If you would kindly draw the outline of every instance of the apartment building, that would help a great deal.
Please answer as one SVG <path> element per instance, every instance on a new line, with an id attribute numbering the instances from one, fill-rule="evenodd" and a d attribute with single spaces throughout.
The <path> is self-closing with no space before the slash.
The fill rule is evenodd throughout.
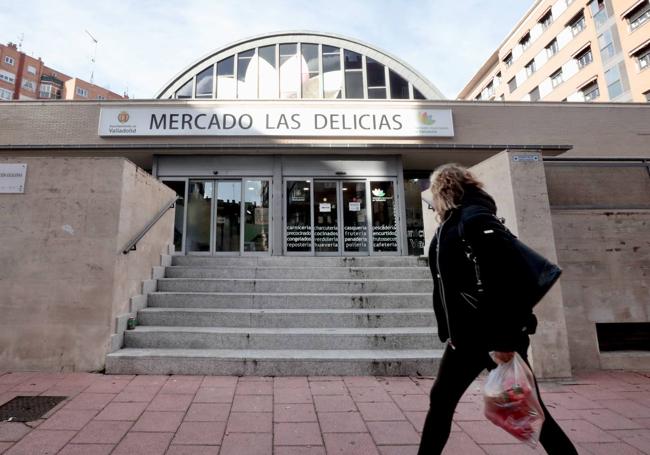
<path id="1" fill-rule="evenodd" d="M 0 44 L 0 101 L 19 100 L 54 99 L 81 100 L 85 99 L 98 100 L 124 99 L 127 98 L 104 88 L 77 78 L 70 76 L 46 66 L 40 58 L 35 58 L 20 51 L 14 43 L 8 43 L 8 45 Z"/>
<path id="2" fill-rule="evenodd" d="M 456 98 L 464 100 L 539 101 L 583 101 L 650 102 L 650 0 L 537 0 L 499 47 L 490 57 Z"/>

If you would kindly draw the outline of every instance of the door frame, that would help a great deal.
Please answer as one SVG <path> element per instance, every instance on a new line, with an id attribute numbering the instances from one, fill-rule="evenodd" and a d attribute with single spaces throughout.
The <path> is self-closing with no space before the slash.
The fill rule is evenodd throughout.
<path id="1" fill-rule="evenodd" d="M 284 255 L 291 256 L 338 257 L 373 256 L 401 256 L 403 249 L 401 232 L 401 201 L 398 184 L 398 178 L 391 176 L 383 177 L 379 176 L 367 177 L 348 176 L 344 177 L 320 176 L 315 177 L 295 176 L 282 178 L 283 207 L 282 220 L 283 245 L 282 250 Z M 368 250 L 364 252 L 344 252 L 343 215 L 343 196 L 342 185 L 343 181 L 350 182 L 365 182 L 366 212 L 366 216 L 368 239 Z M 309 182 L 310 188 L 311 247 L 310 251 L 293 252 L 287 251 L 287 216 L 288 200 L 287 185 L 289 181 L 300 181 Z M 339 235 L 339 247 L 337 252 L 316 253 L 315 248 L 315 224 L 314 181 L 336 182 L 337 200 L 337 219 Z M 397 251 L 391 252 L 375 252 L 373 246 L 373 221 L 371 191 L 372 182 L 391 182 L 393 186 L 394 210 L 396 234 Z"/>
<path id="2" fill-rule="evenodd" d="M 273 241 L 272 234 L 273 228 L 272 197 L 272 177 L 244 176 L 226 176 L 228 177 L 214 178 L 199 177 L 193 178 L 187 178 L 186 189 L 187 194 L 189 191 L 189 185 L 193 182 L 212 182 L 212 198 L 210 208 L 210 244 L 209 251 L 187 251 L 185 238 L 187 233 L 187 213 L 190 201 L 186 202 L 184 219 L 183 248 L 184 254 L 195 256 L 233 257 L 252 256 L 270 256 L 272 251 L 272 245 Z M 245 184 L 246 180 L 251 180 L 266 181 L 268 184 L 268 251 L 254 251 L 248 252 L 244 251 L 245 213 Z M 218 215 L 217 210 L 217 187 L 219 182 L 240 182 L 240 204 L 239 251 L 216 252 L 216 223 Z"/>

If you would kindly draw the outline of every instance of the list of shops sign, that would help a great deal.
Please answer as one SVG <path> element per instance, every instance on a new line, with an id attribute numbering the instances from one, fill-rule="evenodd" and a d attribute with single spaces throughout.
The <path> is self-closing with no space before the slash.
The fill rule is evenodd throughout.
<path id="1" fill-rule="evenodd" d="M 0 164 L 0 193 L 24 193 L 27 164 Z"/>
<path id="2" fill-rule="evenodd" d="M 206 107 L 178 107 L 171 106 L 157 107 L 126 105 L 100 108 L 99 135 L 104 137 L 115 136 L 129 137 L 146 136 L 272 136 L 345 137 L 453 137 L 454 133 L 451 109 L 429 109 L 413 107 L 382 108 L 346 106 L 340 107 L 320 106 L 271 106 L 259 105 Z"/>

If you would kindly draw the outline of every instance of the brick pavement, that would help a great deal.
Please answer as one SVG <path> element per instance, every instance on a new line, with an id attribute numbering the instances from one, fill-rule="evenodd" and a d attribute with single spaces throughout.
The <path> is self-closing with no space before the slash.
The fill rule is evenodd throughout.
<path id="1" fill-rule="evenodd" d="M 0 422 L 0 455 L 41 454 L 83 455 L 106 454 L 188 455 L 192 454 L 248 455 L 259 454 L 298 455 L 351 454 L 415 455 L 428 403 L 427 394 L 433 380 L 429 378 L 378 377 L 296 377 L 292 378 L 175 376 L 113 376 L 84 373 L 0 373 L 0 405 L 18 395 L 63 395 L 69 397 L 40 420 L 28 423 Z M 580 373 L 571 381 L 542 383 L 543 398 L 552 413 L 579 448 L 580 454 L 607 455 L 650 454 L 650 373 L 600 372 Z M 486 421 L 483 415 L 479 380 L 472 385 L 458 406 L 446 454 L 522 455 L 544 453 L 541 448 L 531 449 Z"/>

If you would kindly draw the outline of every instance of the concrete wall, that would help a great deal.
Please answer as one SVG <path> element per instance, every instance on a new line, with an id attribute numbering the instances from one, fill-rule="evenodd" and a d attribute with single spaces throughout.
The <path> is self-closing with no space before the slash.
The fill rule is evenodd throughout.
<path id="1" fill-rule="evenodd" d="M 595 324 L 613 322 L 650 322 L 650 177 L 646 169 L 641 167 L 581 166 L 567 164 L 547 165 L 553 224 L 559 260 L 564 272 L 561 282 L 564 298 L 565 311 L 569 333 L 569 344 L 574 369 L 607 368 L 612 356 L 618 356 L 617 368 L 647 368 L 648 360 L 614 353 L 603 356 L 599 351 Z M 611 208 L 595 208 L 600 204 Z"/>
<path id="2" fill-rule="evenodd" d="M 138 251 L 123 256 L 119 248 L 145 224 L 144 220 L 158 211 L 163 200 L 171 200 L 173 192 L 122 158 L 58 158 L 0 157 L 0 163 L 27 163 L 25 194 L 0 194 L 0 315 L 0 367 L 11 370 L 97 370 L 102 368 L 116 316 L 127 306 L 129 293 L 138 294 L 137 282 L 150 277 L 152 266 L 159 264 L 160 254 L 172 238 L 173 210 L 168 213 L 138 247 Z"/>

